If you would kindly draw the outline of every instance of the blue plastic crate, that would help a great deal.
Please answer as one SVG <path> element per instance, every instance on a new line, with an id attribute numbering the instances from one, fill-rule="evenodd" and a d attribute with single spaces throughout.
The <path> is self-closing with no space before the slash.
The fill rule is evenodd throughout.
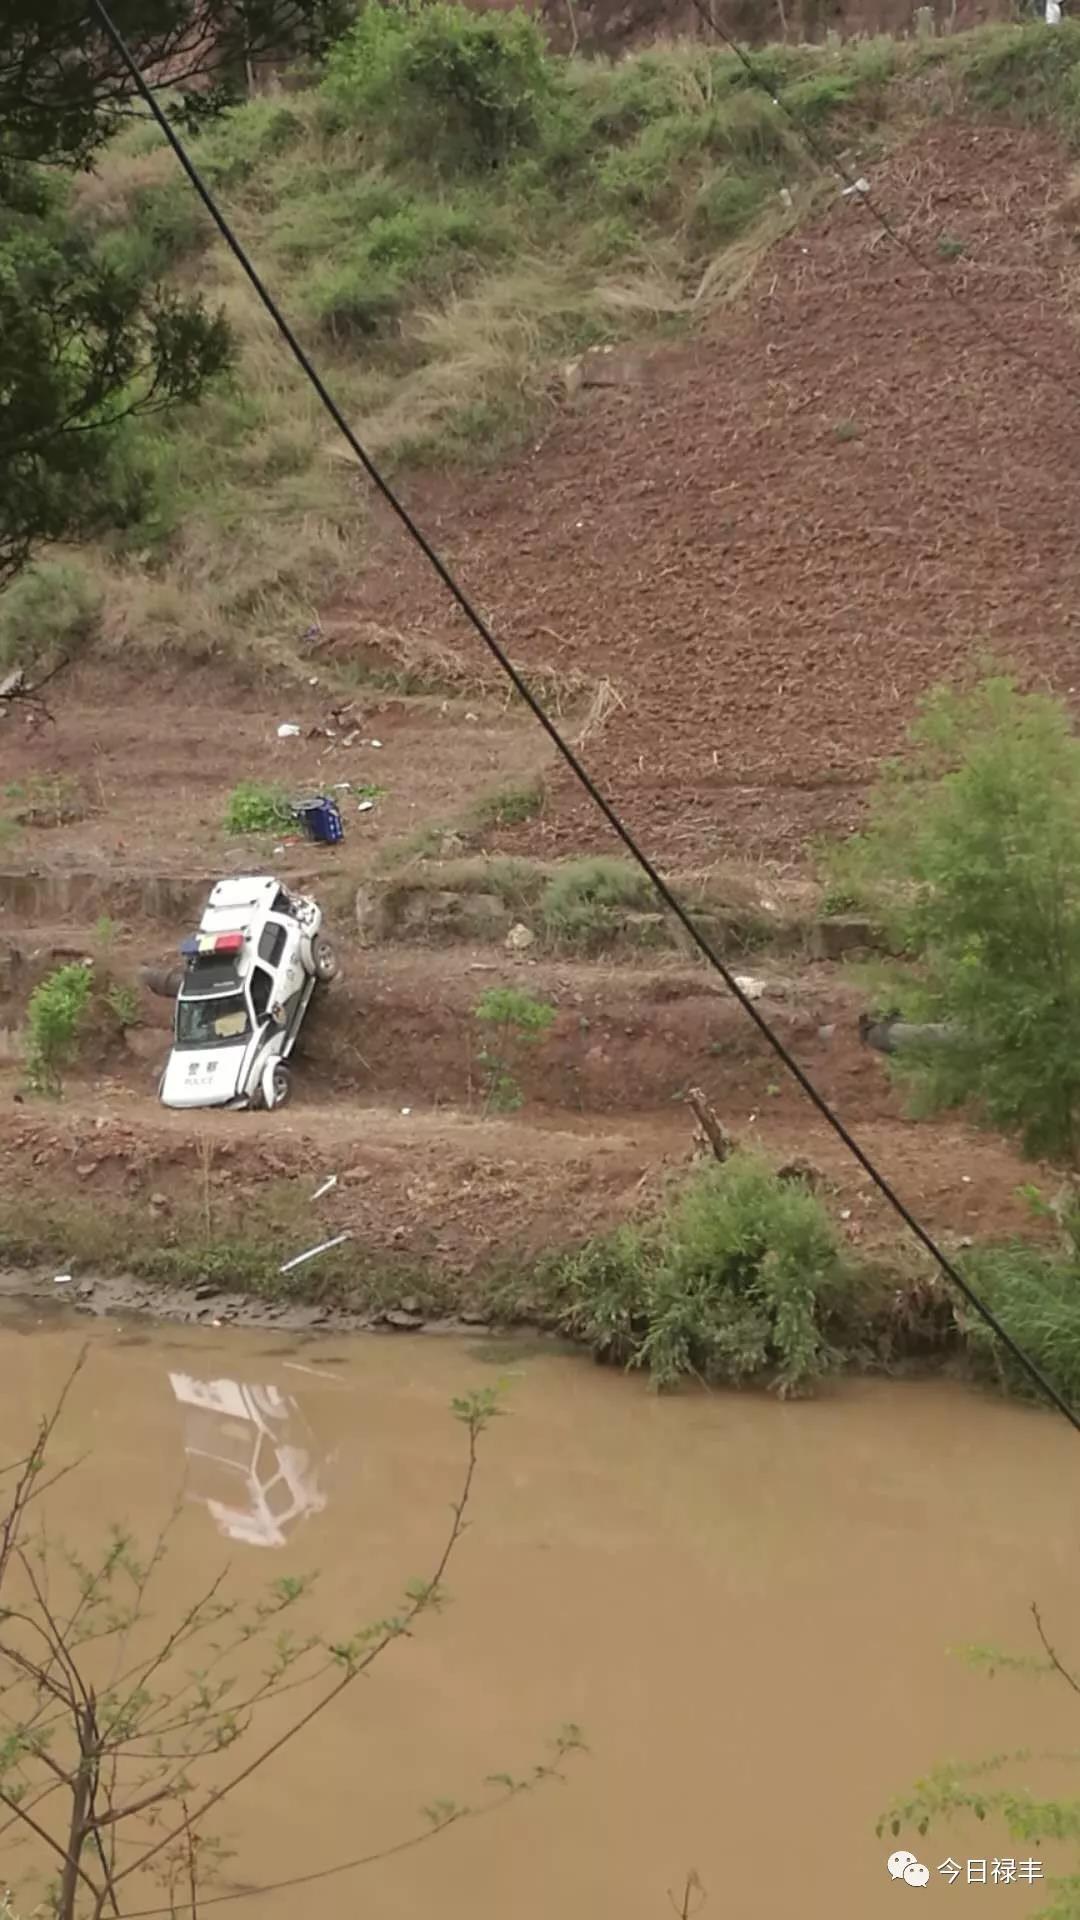
<path id="1" fill-rule="evenodd" d="M 339 808 L 334 800 L 324 795 L 298 804 L 295 809 L 296 816 L 308 838 L 322 844 L 333 844 L 343 840 L 344 828 Z"/>

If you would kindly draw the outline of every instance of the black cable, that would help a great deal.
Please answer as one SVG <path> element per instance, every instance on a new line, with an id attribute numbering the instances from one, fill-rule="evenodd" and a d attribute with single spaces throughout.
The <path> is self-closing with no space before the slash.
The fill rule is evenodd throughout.
<path id="1" fill-rule="evenodd" d="M 703 0 L 692 0 L 696 13 L 737 58 L 753 84 L 762 91 L 791 124 L 820 168 L 833 172 L 844 184 L 847 194 L 864 205 L 893 243 L 908 255 L 917 267 L 939 282 L 950 299 L 978 314 L 980 333 L 1001 348 L 1010 357 L 1036 369 L 1044 377 L 1059 385 L 1074 399 L 1080 402 L 1080 388 L 1066 376 L 1020 346 L 987 317 L 978 302 L 971 299 L 956 283 L 954 277 L 935 262 L 924 256 L 909 238 L 895 227 L 867 188 L 844 165 L 772 84 L 745 48 L 713 17 Z"/>
<path id="2" fill-rule="evenodd" d="M 649 880 L 657 895 L 707 960 L 814 1106 L 937 1266 L 1003 1343 L 1020 1367 L 1079 1433 L 1080 1417 L 979 1296 L 870 1159 L 745 992 L 631 834 L 508 657 L 496 637 L 367 454 L 219 208 L 161 108 L 101 0 L 91 1 L 106 33 L 198 195 L 355 457 L 425 557 L 610 827 Z"/>

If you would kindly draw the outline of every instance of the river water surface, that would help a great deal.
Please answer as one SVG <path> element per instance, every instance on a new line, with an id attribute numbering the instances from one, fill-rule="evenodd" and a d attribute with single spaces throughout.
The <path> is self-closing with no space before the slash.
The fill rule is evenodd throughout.
<path id="1" fill-rule="evenodd" d="M 1025 1747 L 1080 1748 L 1080 1703 L 1061 1682 L 1009 1673 L 987 1681 L 948 1651 L 975 1641 L 1035 1651 L 1029 1606 L 1036 1599 L 1064 1654 L 1080 1662 L 1079 1442 L 1062 1420 L 944 1384 L 855 1382 L 791 1406 L 751 1394 L 650 1396 L 642 1383 L 543 1347 L 501 1348 L 433 1338 L 323 1340 L 34 1318 L 27 1313 L 0 1324 L 0 1460 L 19 1450 L 86 1342 L 90 1349 L 53 1452 L 56 1461 L 86 1457 L 48 1496 L 49 1525 L 88 1545 L 115 1519 L 152 1538 L 182 1487 L 185 1498 L 157 1611 L 162 1624 L 227 1561 L 234 1588 L 254 1595 L 281 1573 L 320 1571 L 307 1618 L 338 1634 L 393 1608 L 405 1580 L 433 1569 L 461 1479 L 464 1434 L 449 1413 L 451 1396 L 505 1379 L 507 1414 L 484 1437 L 469 1527 L 448 1573 L 452 1598 L 250 1783 L 216 1822 L 234 1847 L 219 1892 L 323 1868 L 409 1836 L 423 1805 L 443 1797 L 476 1802 L 491 1772 L 527 1772 L 561 1722 L 579 1722 L 590 1750 L 567 1763 L 566 1778 L 390 1860 L 295 1891 L 244 1897 L 207 1913 L 457 1920 L 661 1920 L 693 1867 L 709 1893 L 703 1913 L 738 1920 L 957 1911 L 1032 1915 L 1046 1888 L 966 1883 L 968 1858 L 1036 1854 L 1051 1871 L 1053 1848 L 1017 1848 L 994 1818 L 883 1844 L 872 1829 L 890 1799 L 933 1763 Z M 965 1876 L 915 1889 L 887 1877 L 885 1855 L 904 1843 L 933 1869 L 951 1855 Z M 1071 1775 L 1036 1762 L 1011 1768 L 1010 1782 L 1063 1791 Z"/>

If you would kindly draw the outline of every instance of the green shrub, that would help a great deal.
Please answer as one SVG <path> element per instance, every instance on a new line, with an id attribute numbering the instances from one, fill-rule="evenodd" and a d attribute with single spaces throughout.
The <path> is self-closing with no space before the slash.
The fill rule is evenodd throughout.
<path id="1" fill-rule="evenodd" d="M 400 313 L 410 295 L 425 287 L 435 291 L 467 265 L 496 256 L 509 242 L 509 232 L 499 220 L 485 217 L 482 209 L 441 202 L 404 200 L 387 212 L 374 214 L 363 229 L 354 231 L 337 245 L 331 265 L 311 276 L 305 294 L 305 306 L 313 318 L 333 335 L 374 336 Z"/>
<path id="2" fill-rule="evenodd" d="M 228 796 L 223 826 L 227 833 L 281 833 L 295 829 L 296 822 L 291 803 L 281 788 L 263 783 L 251 781 L 240 783 Z"/>
<path id="3" fill-rule="evenodd" d="M 545 886 L 540 902 L 540 914 L 546 935 L 552 940 L 588 947 L 601 945 L 618 931 L 627 910 L 647 908 L 653 903 L 652 889 L 642 872 L 628 860 L 603 856 L 566 863 L 557 869 Z"/>
<path id="4" fill-rule="evenodd" d="M 692 216 L 692 231 L 695 238 L 705 243 L 719 244 L 734 239 L 750 225 L 775 191 L 775 183 L 768 174 L 761 172 L 742 174 L 723 168 L 708 178 L 699 191 Z"/>
<path id="5" fill-rule="evenodd" d="M 56 970 L 36 987 L 29 1000 L 27 1014 L 27 1063 L 29 1083 L 35 1091 L 57 1096 L 62 1092 L 62 1075 L 74 1057 L 81 1026 L 88 1008 L 92 984 L 92 969 L 79 963 L 72 963 Z"/>
<path id="6" fill-rule="evenodd" d="M 353 29 L 339 42 L 328 64 L 327 91 L 362 123 L 381 125 L 396 155 L 438 167 L 467 170 L 502 164 L 516 149 L 538 144 L 544 109 L 553 92 L 553 72 L 539 28 L 522 13 L 480 13 L 440 1 L 423 7 L 366 5 Z"/>
<path id="7" fill-rule="evenodd" d="M 1080 129 L 1080 22 L 1066 18 L 1053 33 L 1047 33 L 1042 23 L 997 26 L 958 44 L 953 55 L 960 67 L 968 97 L 977 106 L 1031 121 L 1059 120 L 1070 133 Z"/>
<path id="8" fill-rule="evenodd" d="M 185 179 L 144 186 L 132 194 L 121 221 L 107 230 L 98 244 L 99 252 L 121 271 L 148 279 L 156 279 L 205 242 L 211 230 L 205 212 Z"/>
<path id="9" fill-rule="evenodd" d="M 549 1029 L 555 1018 L 555 1009 L 519 988 L 490 988 L 481 998 L 474 1009 L 474 1016 L 491 1034 L 490 1040 L 477 1057 L 486 1077 L 483 1112 L 493 1109 L 511 1112 L 523 1104 L 523 1096 L 516 1074 L 525 1049 Z"/>
<path id="10" fill-rule="evenodd" d="M 50 654 L 69 657 L 96 637 L 100 626 L 102 599 L 98 589 L 81 568 L 61 562 L 42 562 L 25 570 L 0 595 L 0 666 L 27 665 Z"/>
<path id="11" fill-rule="evenodd" d="M 140 1017 L 138 996 L 135 990 L 130 984 L 113 982 L 107 990 L 105 997 L 107 1006 L 120 1027 L 125 1030 L 140 1025 Z"/>
<path id="12" fill-rule="evenodd" d="M 655 1388 L 669 1387 L 685 1376 L 734 1384 L 768 1375 L 782 1395 L 808 1386 L 837 1361 L 828 1333 L 830 1316 L 843 1305 L 851 1289 L 831 1224 L 819 1200 L 801 1182 L 782 1180 L 754 1157 L 739 1152 L 726 1162 L 698 1169 L 655 1218 L 593 1241 L 565 1264 L 561 1278 L 563 1329 L 589 1343 L 600 1356 L 628 1366 L 645 1367 Z"/>
<path id="13" fill-rule="evenodd" d="M 211 182 L 220 186 L 235 185 L 247 180 L 266 160 L 284 153 L 298 141 L 304 132 L 304 121 L 293 110 L 269 98 L 254 98 L 224 114 L 198 143 L 198 161 Z"/>
<path id="14" fill-rule="evenodd" d="M 873 803 L 871 828 L 838 861 L 891 931 L 892 945 L 919 958 L 919 975 L 898 978 L 894 1004 L 913 1017 L 951 1024 L 956 1044 L 904 1055 L 897 1063 L 925 1109 L 971 1101 L 990 1123 L 1019 1131 L 1027 1151 L 1074 1158 L 1080 1141 L 1080 748 L 1063 705 L 1047 695 L 1021 695 L 1009 678 L 997 676 L 966 696 L 941 689 L 929 697 L 911 731 L 909 754 L 889 768 Z"/>

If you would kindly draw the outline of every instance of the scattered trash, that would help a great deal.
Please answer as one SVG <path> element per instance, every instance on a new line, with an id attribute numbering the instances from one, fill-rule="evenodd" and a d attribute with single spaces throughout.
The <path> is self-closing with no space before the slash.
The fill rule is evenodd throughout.
<path id="1" fill-rule="evenodd" d="M 280 1274 L 284 1274 L 311 1259 L 344 1243 L 351 1238 L 351 1233 L 347 1231 L 335 1237 L 306 1250 L 282 1265 L 279 1269 Z"/>
<path id="2" fill-rule="evenodd" d="M 275 857 L 284 854 L 285 850 L 284 845 L 278 845 L 273 850 Z"/>
<path id="3" fill-rule="evenodd" d="M 312 1196 L 312 1202 L 316 1201 L 337 1185 L 338 1176 L 336 1174 L 328 1177 Z"/>
<path id="4" fill-rule="evenodd" d="M 403 1116 L 409 1116 L 412 1111 L 411 1107 L 403 1107 L 400 1111 Z"/>
<path id="5" fill-rule="evenodd" d="M 1045 25 L 1057 25 L 1061 23 L 1062 13 L 1060 0 L 1046 0 L 1045 13 Z"/>
<path id="6" fill-rule="evenodd" d="M 506 937 L 505 945 L 508 950 L 519 951 L 526 949 L 534 943 L 535 935 L 529 928 L 522 923 L 516 923 L 509 931 Z"/>
<path id="7" fill-rule="evenodd" d="M 793 199 L 790 190 L 786 187 L 779 188 L 779 197 L 785 209 L 789 212 L 793 207 Z"/>
<path id="8" fill-rule="evenodd" d="M 300 726 L 293 723 L 283 723 L 278 726 L 277 732 L 278 738 L 298 737 L 301 731 Z"/>
<path id="9" fill-rule="evenodd" d="M 467 722 L 475 722 L 478 720 L 478 716 L 472 712 L 466 712 L 465 718 Z"/>
<path id="10" fill-rule="evenodd" d="M 854 194 L 864 195 L 870 192 L 870 182 L 864 177 L 860 176 L 855 182 L 842 190 L 842 197 L 849 197 Z"/>
<path id="11" fill-rule="evenodd" d="M 367 744 L 372 748 L 377 750 L 382 748 L 382 742 L 377 739 L 373 739 Z"/>
<path id="12" fill-rule="evenodd" d="M 319 684 L 318 676 L 310 676 L 308 684 L 313 687 Z"/>
<path id="13" fill-rule="evenodd" d="M 767 982 L 755 976 L 739 976 L 734 976 L 736 985 L 746 997 L 752 1002 L 760 999 L 767 990 Z"/>
<path id="14" fill-rule="evenodd" d="M 54 1276 L 54 1284 L 69 1284 L 72 1280 L 73 1276 L 69 1273 L 65 1273 Z"/>
<path id="15" fill-rule="evenodd" d="M 840 1211 L 840 1219 L 846 1221 L 851 1218 L 852 1211 L 849 1207 Z"/>

